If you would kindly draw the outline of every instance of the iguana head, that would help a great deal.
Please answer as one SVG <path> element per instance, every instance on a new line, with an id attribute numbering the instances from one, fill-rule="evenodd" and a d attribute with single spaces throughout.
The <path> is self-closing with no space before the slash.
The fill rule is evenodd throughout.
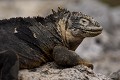
<path id="1" fill-rule="evenodd" d="M 62 8 L 58 8 L 58 10 L 56 13 L 53 9 L 52 12 L 54 13 L 46 17 L 47 20 L 49 20 L 57 25 L 58 31 L 58 32 L 61 36 L 65 45 L 69 46 L 70 49 L 75 50 L 78 46 L 83 40 L 86 37 L 93 37 L 99 35 L 102 31 L 103 28 L 101 27 L 97 21 L 96 21 L 91 17 L 80 12 L 71 12 L 66 9 Z"/>
<path id="2" fill-rule="evenodd" d="M 80 12 L 71 12 L 67 10 L 62 8 L 58 8 L 58 12 L 55 12 L 53 9 L 54 18 L 55 16 L 56 20 L 61 21 L 59 20 L 63 20 L 64 24 L 65 22 L 65 28 L 67 32 L 67 29 L 70 33 L 71 31 L 71 34 L 75 37 L 83 36 L 84 37 L 93 37 L 99 35 L 102 31 L 103 28 L 100 26 L 100 24 L 91 17 Z"/>
<path id="3" fill-rule="evenodd" d="M 96 21 L 91 17 L 80 12 L 72 12 L 70 15 L 69 19 L 68 20 L 68 29 L 70 30 L 74 37 L 75 36 L 79 36 L 88 37 L 92 37 L 97 35 L 101 33 L 102 32 L 102 28 L 97 21 Z"/>

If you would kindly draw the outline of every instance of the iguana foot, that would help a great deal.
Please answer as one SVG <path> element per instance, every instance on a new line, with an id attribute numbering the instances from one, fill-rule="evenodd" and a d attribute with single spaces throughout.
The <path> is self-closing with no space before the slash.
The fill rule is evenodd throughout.
<path id="1" fill-rule="evenodd" d="M 79 63 L 80 65 L 84 65 L 87 66 L 87 67 L 92 69 L 92 71 L 94 67 L 92 63 L 89 62 L 82 59 L 81 59 Z"/>
<path id="2" fill-rule="evenodd" d="M 75 51 L 69 50 L 65 47 L 63 46 L 56 46 L 53 51 L 53 57 L 56 64 L 63 67 L 70 67 L 78 65 L 84 65 L 92 69 L 93 69 L 93 65 L 87 61 L 83 59 L 77 54 L 76 55 Z"/>

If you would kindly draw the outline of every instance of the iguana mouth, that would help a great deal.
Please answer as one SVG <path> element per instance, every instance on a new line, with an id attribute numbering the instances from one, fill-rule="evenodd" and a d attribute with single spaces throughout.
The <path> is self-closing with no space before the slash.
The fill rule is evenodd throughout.
<path id="1" fill-rule="evenodd" d="M 99 27 L 89 27 L 82 29 L 83 32 L 92 33 L 101 33 L 103 29 L 101 26 Z"/>
<path id="2" fill-rule="evenodd" d="M 84 37 L 88 36 L 86 37 L 91 37 L 94 36 L 92 37 L 99 35 L 101 33 L 102 33 L 103 28 L 101 26 L 97 27 L 93 26 L 95 27 L 86 27 L 82 28 L 82 32 L 87 36 Z"/>
<path id="3" fill-rule="evenodd" d="M 85 31 L 96 32 L 101 32 L 103 30 L 101 29 L 90 29 L 92 30 L 87 30 Z"/>
<path id="4" fill-rule="evenodd" d="M 83 31 L 90 34 L 99 34 L 103 31 Z"/>

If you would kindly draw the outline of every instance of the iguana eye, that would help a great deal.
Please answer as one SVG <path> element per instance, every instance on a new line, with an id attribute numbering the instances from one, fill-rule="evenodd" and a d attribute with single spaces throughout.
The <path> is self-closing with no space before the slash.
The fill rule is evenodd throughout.
<path id="1" fill-rule="evenodd" d="M 80 22 L 78 22 L 82 25 L 87 26 L 89 23 L 90 22 L 86 19 L 80 19 Z"/>

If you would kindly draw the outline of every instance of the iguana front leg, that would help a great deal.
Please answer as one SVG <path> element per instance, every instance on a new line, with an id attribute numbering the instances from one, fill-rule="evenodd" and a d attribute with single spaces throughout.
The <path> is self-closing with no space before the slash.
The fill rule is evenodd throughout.
<path id="1" fill-rule="evenodd" d="M 19 64 L 18 56 L 12 51 L 8 51 L 10 50 L 6 51 L 0 52 L 0 80 L 18 80 L 18 76 Z"/>
<path id="2" fill-rule="evenodd" d="M 83 59 L 78 55 L 74 52 L 76 51 L 68 50 L 66 47 L 62 46 L 55 46 L 53 52 L 53 57 L 56 64 L 63 67 L 71 67 L 77 65 L 84 65 L 92 69 L 93 69 L 93 65 L 87 61 Z"/>

